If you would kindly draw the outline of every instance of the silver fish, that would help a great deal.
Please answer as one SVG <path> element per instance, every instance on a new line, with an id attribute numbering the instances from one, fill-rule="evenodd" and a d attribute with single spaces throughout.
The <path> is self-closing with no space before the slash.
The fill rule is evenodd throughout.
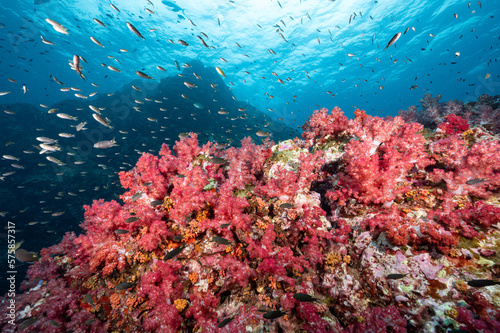
<path id="1" fill-rule="evenodd" d="M 57 113 L 56 116 L 63 119 L 74 120 L 76 121 L 77 119 L 76 117 L 63 113 Z"/>
<path id="2" fill-rule="evenodd" d="M 143 72 L 139 71 L 136 71 L 136 74 L 141 77 L 147 79 L 153 79 L 153 78 Z"/>
<path id="3" fill-rule="evenodd" d="M 52 144 L 57 142 L 59 140 L 55 140 L 47 137 L 37 137 L 36 140 L 42 142 L 49 144 Z"/>
<path id="4" fill-rule="evenodd" d="M 98 142 L 93 145 L 94 148 L 103 149 L 112 148 L 110 147 L 116 146 L 116 142 L 113 138 L 113 140 L 109 140 L 103 141 Z"/>
<path id="5" fill-rule="evenodd" d="M 139 37 L 143 39 L 145 39 L 142 35 L 130 22 L 126 22 L 127 27 L 135 34 Z"/>
<path id="6" fill-rule="evenodd" d="M 61 149 L 57 146 L 52 145 L 43 143 L 39 145 L 43 150 L 50 151 L 60 151 Z"/>
<path id="7" fill-rule="evenodd" d="M 54 163 L 60 165 L 58 166 L 62 166 L 66 164 L 64 163 L 58 159 L 52 156 L 46 156 L 46 159 Z"/>
<path id="8" fill-rule="evenodd" d="M 68 30 L 63 26 L 57 22 L 53 20 L 47 18 L 46 21 L 50 24 L 51 24 L 55 31 L 62 33 L 67 35 L 68 34 Z"/>
<path id="9" fill-rule="evenodd" d="M 19 161 L 20 159 L 11 155 L 4 155 L 2 156 L 4 159 L 11 160 Z"/>
<path id="10" fill-rule="evenodd" d="M 95 38 L 91 36 L 90 39 L 96 44 L 104 48 L 104 46 Z"/>
<path id="11" fill-rule="evenodd" d="M 86 122 L 82 122 L 76 126 L 76 130 L 78 131 L 82 130 L 87 123 Z"/>
<path id="12" fill-rule="evenodd" d="M 105 126 L 111 129 L 113 129 L 112 128 L 107 120 L 100 115 L 96 113 L 93 113 L 93 118 L 100 123 Z"/>
<path id="13" fill-rule="evenodd" d="M 106 28 L 106 26 L 103 22 L 98 19 L 94 18 L 93 20 L 100 25 Z"/>
<path id="14" fill-rule="evenodd" d="M 394 35 L 387 45 L 383 50 L 384 52 L 387 49 L 399 39 L 401 35 L 401 32 L 399 32 L 395 35 Z"/>

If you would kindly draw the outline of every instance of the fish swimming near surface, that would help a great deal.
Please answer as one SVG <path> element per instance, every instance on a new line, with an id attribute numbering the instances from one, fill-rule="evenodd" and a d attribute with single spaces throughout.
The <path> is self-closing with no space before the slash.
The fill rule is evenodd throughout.
<path id="1" fill-rule="evenodd" d="M 180 10 L 184 15 L 184 9 L 183 9 L 174 3 L 175 2 L 163 0 L 162 3 L 163 4 L 168 7 L 169 7 L 171 11 L 175 12 L 179 12 Z"/>
<path id="2" fill-rule="evenodd" d="M 399 39 L 401 35 L 401 32 L 399 32 L 395 35 L 394 35 L 387 45 L 383 50 L 385 51 L 387 49 Z"/>
<path id="3" fill-rule="evenodd" d="M 134 34 L 143 39 L 145 39 L 141 33 L 137 30 L 138 29 L 134 27 L 136 26 L 133 26 L 130 22 L 126 22 L 127 27 L 131 30 Z"/>

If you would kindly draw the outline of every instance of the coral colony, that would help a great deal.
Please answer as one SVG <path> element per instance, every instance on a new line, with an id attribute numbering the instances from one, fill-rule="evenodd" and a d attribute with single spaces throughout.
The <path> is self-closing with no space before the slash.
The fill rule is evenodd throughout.
<path id="1" fill-rule="evenodd" d="M 157 156 L 144 153 L 132 170 L 120 173 L 121 184 L 127 191 L 119 197 L 123 202 L 97 200 L 85 207 L 84 234 L 67 233 L 61 243 L 41 251 L 41 259 L 30 267 L 23 294 L 17 295 L 15 328 L 2 316 L 3 332 L 300 332 L 442 332 L 457 330 L 464 332 L 500 332 L 500 264 L 500 202 L 500 143 L 492 128 L 498 128 L 500 111 L 484 104 L 439 103 L 439 98 L 424 97 L 424 110 L 409 109 L 396 117 L 378 118 L 356 109 L 355 118 L 350 121 L 339 108 L 316 110 L 304 127 L 303 137 L 274 144 L 267 139 L 259 146 L 244 138 L 240 148 L 226 148 L 211 141 L 200 147 L 195 134 L 179 139 L 172 151 L 165 144 Z M 426 116 L 433 130 L 413 121 Z M 490 116 L 487 124 L 480 116 Z M 9 312 L 3 303 L 1 312 Z"/>

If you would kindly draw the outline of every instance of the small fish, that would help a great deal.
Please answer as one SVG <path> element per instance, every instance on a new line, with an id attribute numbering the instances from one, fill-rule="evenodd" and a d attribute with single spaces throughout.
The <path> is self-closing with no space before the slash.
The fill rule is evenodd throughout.
<path id="1" fill-rule="evenodd" d="M 399 39 L 401 35 L 401 32 L 399 32 L 395 35 L 394 35 L 387 45 L 383 50 L 384 52 L 387 49 Z"/>
<path id="2" fill-rule="evenodd" d="M 229 224 L 231 223 L 225 223 L 220 225 L 221 228 L 225 228 L 231 225 Z"/>
<path id="3" fill-rule="evenodd" d="M 107 120 L 105 119 L 100 115 L 96 113 L 93 113 L 93 118 L 100 123 L 105 126 L 111 129 L 113 129 L 112 128 Z"/>
<path id="4" fill-rule="evenodd" d="M 120 234 L 118 235 L 125 234 L 129 233 L 129 231 L 127 230 L 121 229 L 117 229 L 113 232 L 116 234 Z"/>
<path id="5" fill-rule="evenodd" d="M 125 220 L 125 223 L 131 223 L 139 220 L 140 218 L 141 217 L 132 216 L 134 217 L 130 217 Z"/>
<path id="6" fill-rule="evenodd" d="M 198 39 L 199 38 L 203 45 L 204 46 L 208 48 L 209 48 L 209 47 L 201 36 L 197 35 Z"/>
<path id="7" fill-rule="evenodd" d="M 394 273 L 396 274 L 390 274 L 385 277 L 388 279 L 399 279 L 403 278 L 409 274 L 409 273 L 404 274 L 400 274 Z"/>
<path id="8" fill-rule="evenodd" d="M 218 73 L 219 74 L 223 77 L 226 78 L 226 76 L 224 72 L 221 68 L 217 67 L 215 67 L 215 68 Z"/>
<path id="9" fill-rule="evenodd" d="M 46 21 L 50 24 L 52 25 L 53 29 L 57 31 L 58 32 L 68 35 L 68 30 L 63 26 L 57 22 L 53 20 L 47 18 Z"/>
<path id="10" fill-rule="evenodd" d="M 135 194 L 134 194 L 131 199 L 131 202 L 133 202 L 137 200 L 142 196 L 143 192 L 139 192 Z"/>
<path id="11" fill-rule="evenodd" d="M 92 295 L 86 294 L 84 297 L 85 301 L 90 305 L 94 307 L 95 305 L 95 304 L 91 296 Z"/>
<path id="12" fill-rule="evenodd" d="M 310 295 L 302 293 L 297 293 L 293 295 L 293 298 L 301 302 L 312 302 L 317 301 L 317 298 L 315 298 Z"/>
<path id="13" fill-rule="evenodd" d="M 116 285 L 115 289 L 118 290 L 126 290 L 131 288 L 135 286 L 136 285 L 135 283 L 127 282 L 123 282 Z"/>
<path id="14" fill-rule="evenodd" d="M 107 68 L 113 71 L 120 73 L 122 71 L 117 68 L 113 66 L 108 65 Z"/>
<path id="15" fill-rule="evenodd" d="M 95 44 L 99 45 L 99 46 L 104 48 L 104 46 L 95 38 L 91 36 L 90 38 Z"/>
<path id="16" fill-rule="evenodd" d="M 474 185 L 479 184 L 485 181 L 485 179 L 484 178 L 480 179 L 476 178 L 475 179 L 471 179 L 467 181 L 466 182 L 467 185 Z"/>
<path id="17" fill-rule="evenodd" d="M 58 140 L 53 139 L 46 137 L 37 137 L 36 140 L 47 144 L 52 144 L 57 143 Z"/>
<path id="18" fill-rule="evenodd" d="M 46 156 L 46 159 L 49 160 L 49 161 L 59 165 L 59 166 L 63 166 L 66 164 L 64 163 L 58 159 L 54 157 L 50 156 Z"/>
<path id="19" fill-rule="evenodd" d="M 72 69 L 74 69 L 81 78 L 84 79 L 84 77 L 81 71 L 82 69 L 81 65 L 80 67 L 80 61 L 79 63 L 80 57 L 77 55 L 73 55 L 73 58 Z"/>
<path id="20" fill-rule="evenodd" d="M 180 71 L 180 67 L 178 62 L 176 61 L 174 61 L 174 64 L 177 70 Z"/>
<path id="21" fill-rule="evenodd" d="M 265 131 L 260 130 L 256 132 L 256 135 L 260 137 L 265 137 L 271 135 L 269 132 L 265 132 Z"/>
<path id="22" fill-rule="evenodd" d="M 134 34 L 143 39 L 145 39 L 142 35 L 130 22 L 126 22 L 127 27 L 131 30 Z"/>
<path id="23" fill-rule="evenodd" d="M 164 256 L 163 260 L 167 260 L 175 258 L 178 255 L 186 248 L 186 245 L 182 245 L 170 251 Z"/>
<path id="24" fill-rule="evenodd" d="M 271 310 L 273 311 L 269 311 L 265 313 L 264 312 L 263 318 L 266 319 L 275 319 L 281 317 L 286 314 L 286 312 L 279 310 Z"/>
<path id="25" fill-rule="evenodd" d="M 40 36 L 42 40 L 43 43 L 49 45 L 54 45 L 56 44 L 52 42 L 47 40 L 42 36 Z"/>
<path id="26" fill-rule="evenodd" d="M 76 126 L 76 131 L 78 132 L 82 130 L 85 125 L 87 125 L 87 122 L 85 121 L 83 122 L 82 122 L 77 125 Z"/>
<path id="27" fill-rule="evenodd" d="M 114 5 L 110 3 L 110 6 L 115 10 L 118 12 L 120 12 L 120 10 Z"/>
<path id="28" fill-rule="evenodd" d="M 158 206 L 163 204 L 163 200 L 155 200 L 151 202 L 150 205 L 154 207 Z"/>
<path id="29" fill-rule="evenodd" d="M 26 263 L 32 263 L 38 261 L 40 258 L 36 253 L 32 252 L 28 252 L 27 250 L 20 248 L 15 251 L 15 257 L 20 261 Z"/>
<path id="30" fill-rule="evenodd" d="M 93 20 L 100 25 L 106 28 L 106 26 L 103 22 L 98 19 L 94 18 Z"/>
<path id="31" fill-rule="evenodd" d="M 11 155 L 4 155 L 2 156 L 4 159 L 11 160 L 19 161 L 20 159 Z"/>
<path id="32" fill-rule="evenodd" d="M 472 280 L 467 282 L 468 285 L 474 287 L 483 287 L 487 286 L 500 285 L 500 281 L 496 281 L 487 279 L 475 279 L 477 280 Z"/>
<path id="33" fill-rule="evenodd" d="M 214 157 L 210 159 L 210 162 L 214 164 L 225 164 L 229 162 L 226 159 L 218 157 Z"/>
<path id="34" fill-rule="evenodd" d="M 63 119 L 72 120 L 77 120 L 77 118 L 67 114 L 63 113 L 57 113 L 56 116 Z"/>
<path id="35" fill-rule="evenodd" d="M 218 236 L 214 236 L 212 239 L 212 241 L 222 245 L 231 245 L 231 242 L 228 240 L 224 238 Z"/>
<path id="36" fill-rule="evenodd" d="M 159 66 L 156 66 L 156 68 L 162 71 L 166 71 L 163 67 Z"/>
<path id="37" fill-rule="evenodd" d="M 185 46 L 189 46 L 189 43 L 188 43 L 181 39 L 178 40 L 178 41 L 181 45 Z"/>
<path id="38" fill-rule="evenodd" d="M 189 88 L 197 88 L 197 86 L 195 84 L 185 81 L 184 84 L 185 85 Z"/>
<path id="39" fill-rule="evenodd" d="M 280 206 L 280 208 L 285 209 L 294 207 L 294 205 L 290 203 L 282 203 Z"/>
<path id="40" fill-rule="evenodd" d="M 34 323 L 38 320 L 38 317 L 31 317 L 23 321 L 19 327 L 22 330 L 28 327 Z"/>
<path id="41" fill-rule="evenodd" d="M 235 317 L 227 317 L 218 324 L 218 328 L 222 328 L 231 322 L 234 318 Z"/>
<path id="42" fill-rule="evenodd" d="M 15 243 L 13 250 L 14 252 L 17 251 L 24 242 L 24 240 L 20 240 L 22 241 Z"/>
<path id="43" fill-rule="evenodd" d="M 108 140 L 97 142 L 93 145 L 94 148 L 103 149 L 111 148 L 112 147 L 116 146 L 116 142 L 113 138 L 113 140 Z"/>
<path id="44" fill-rule="evenodd" d="M 153 78 L 146 74 L 140 71 L 136 71 L 136 74 L 141 77 L 147 79 L 153 79 Z"/>

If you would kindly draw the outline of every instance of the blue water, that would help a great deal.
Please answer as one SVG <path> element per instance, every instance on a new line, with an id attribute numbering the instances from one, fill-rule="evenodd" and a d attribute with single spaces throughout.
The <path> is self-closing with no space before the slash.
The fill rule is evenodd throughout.
<path id="1" fill-rule="evenodd" d="M 500 1 L 469 2 L 465 1 L 355 1 L 296 0 L 222 1 L 205 0 L 179 1 L 113 1 L 119 12 L 103 1 L 18 1 L 0 2 L 0 92 L 10 92 L 0 97 L 1 112 L 0 117 L 2 130 L 1 155 L 13 155 L 21 160 L 0 159 L 0 175 L 15 171 L 0 181 L 0 218 L 5 226 L 8 220 L 16 223 L 16 241 L 24 240 L 24 249 L 35 251 L 59 241 L 66 230 L 79 231 L 84 205 L 97 198 L 116 199 L 121 192 L 116 172 L 132 168 L 141 152 L 157 152 L 163 142 L 172 145 L 182 132 L 198 131 L 201 144 L 210 140 L 235 144 L 249 134 L 259 143 L 256 130 L 270 131 L 275 141 L 300 135 L 300 128 L 315 108 L 340 106 L 350 118 L 357 107 L 377 116 L 396 115 L 398 111 L 418 104 L 424 93 L 443 94 L 442 101 L 452 100 L 473 101 L 482 94 L 499 95 L 500 86 L 499 75 Z M 67 164 L 58 167 L 37 150 L 39 136 L 58 139 L 62 149 L 52 155 Z M 89 105 L 102 108 L 102 113 L 111 120 L 113 129 L 106 128 L 94 120 Z M 91 147 L 96 141 L 117 139 L 118 146 L 102 151 Z M 78 121 L 62 119 L 47 111 L 51 108 L 78 117 Z M 69 65 L 75 55 L 79 56 L 83 78 Z M 56 31 L 46 19 L 56 21 L 67 30 L 67 34 Z M 87 120 L 86 131 L 76 132 L 74 125 Z M 403 33 L 395 44 L 383 50 L 397 32 Z M 129 21 L 145 38 L 140 38 L 126 26 Z M 139 77 L 135 71 L 145 72 L 152 80 Z M 59 133 L 75 134 L 75 138 L 62 138 Z M 225 78 L 215 72 L 215 65 L 223 70 Z M 188 88 L 183 82 L 194 83 L 198 88 Z M 229 111 L 228 116 L 217 113 L 222 108 Z M 95 22 L 94 18 L 104 22 L 106 28 Z M 19 271 L 26 269 L 27 264 L 19 264 Z M 98 45 L 89 38 L 96 38 L 104 47 Z M 122 72 L 111 71 L 108 66 L 113 66 Z M 14 168 L 12 164 L 20 164 L 24 169 Z"/>

